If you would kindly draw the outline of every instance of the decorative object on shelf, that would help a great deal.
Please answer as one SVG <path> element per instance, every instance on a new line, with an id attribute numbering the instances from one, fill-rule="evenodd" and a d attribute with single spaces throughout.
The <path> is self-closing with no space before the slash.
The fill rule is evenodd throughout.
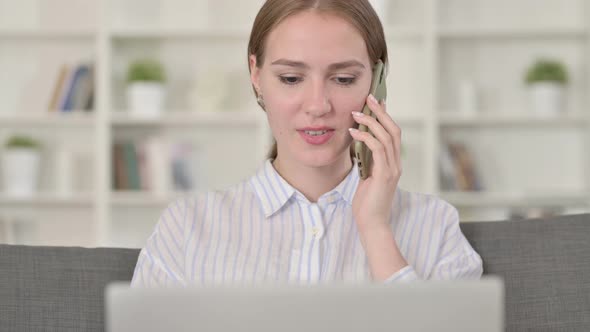
<path id="1" fill-rule="evenodd" d="M 533 111 L 537 115 L 545 117 L 548 116 L 555 116 L 561 113 L 564 107 L 564 91 L 568 81 L 568 75 L 564 64 L 559 60 L 543 58 L 536 61 L 526 72 L 525 82 L 529 87 L 530 97 Z"/>
<path id="2" fill-rule="evenodd" d="M 131 113 L 140 117 L 157 117 L 161 115 L 165 99 L 165 91 L 164 84 L 166 79 L 163 65 L 158 61 L 154 59 L 140 59 L 133 62 L 128 69 L 127 78 L 128 85 L 127 92 L 127 102 Z"/>
<path id="3" fill-rule="evenodd" d="M 383 25 L 385 25 L 387 18 L 387 12 L 389 1 L 390 0 L 369 0 L 370 3 L 378 15 Z"/>
<path id="4" fill-rule="evenodd" d="M 474 83 L 471 79 L 462 79 L 459 84 L 458 99 L 459 108 L 459 112 L 463 115 L 468 116 L 473 116 L 477 113 L 478 107 L 478 101 L 476 87 Z"/>
<path id="5" fill-rule="evenodd" d="M 35 193 L 37 189 L 40 166 L 40 143 L 30 137 L 26 136 L 14 135 L 6 143 L 4 152 L 2 156 L 2 171 L 4 190 L 7 195 L 15 197 L 31 197 Z"/>

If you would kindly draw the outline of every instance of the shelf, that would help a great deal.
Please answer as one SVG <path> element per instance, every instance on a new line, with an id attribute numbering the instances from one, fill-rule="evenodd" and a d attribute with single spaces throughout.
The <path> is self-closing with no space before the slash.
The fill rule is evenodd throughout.
<path id="1" fill-rule="evenodd" d="M 22 29 L 12 29 L 0 28 L 0 39 L 86 39 L 95 38 L 97 35 L 95 31 L 88 29 L 66 29 L 44 28 Z"/>
<path id="2" fill-rule="evenodd" d="M 189 192 L 163 193 L 159 194 L 143 191 L 115 191 L 111 193 L 111 205 L 115 207 L 147 207 L 162 208 L 180 197 L 188 195 L 193 195 Z"/>
<path id="3" fill-rule="evenodd" d="M 487 38 L 545 38 L 549 37 L 566 38 L 579 38 L 584 37 L 588 34 L 584 27 L 546 27 L 516 28 L 494 27 L 440 27 L 438 33 L 439 38 L 454 39 Z"/>
<path id="4" fill-rule="evenodd" d="M 179 127 L 200 125 L 201 126 L 242 126 L 246 125 L 255 126 L 259 124 L 262 115 L 252 111 L 235 111 L 213 112 L 169 112 L 161 117 L 153 118 L 143 118 L 131 115 L 126 112 L 113 112 L 111 119 L 112 126 L 158 126 Z"/>
<path id="5" fill-rule="evenodd" d="M 237 39 L 248 40 L 250 33 L 250 28 L 187 28 L 183 29 L 173 28 L 164 28 L 151 27 L 147 28 L 115 28 L 110 31 L 110 35 L 115 39 L 143 39 L 147 38 L 166 39 Z M 423 37 L 423 32 L 419 28 L 405 27 L 385 27 L 384 31 L 386 38 L 403 39 L 413 39 Z"/>
<path id="6" fill-rule="evenodd" d="M 384 34 L 387 39 L 416 39 L 424 37 L 424 32 L 420 28 L 408 27 L 384 27 Z"/>
<path id="7" fill-rule="evenodd" d="M 45 192 L 36 194 L 32 197 L 24 198 L 15 197 L 8 195 L 5 193 L 0 193 L 0 205 L 17 206 L 30 206 L 61 207 L 89 207 L 93 205 L 93 196 L 88 193 L 77 193 L 70 196 L 64 197 L 54 193 L 49 193 Z"/>
<path id="8" fill-rule="evenodd" d="M 452 204 L 458 207 L 533 207 L 548 206 L 587 205 L 590 200 L 590 193 L 584 192 L 563 192 L 549 191 L 545 193 L 512 193 L 490 192 L 441 192 L 440 197 Z"/>
<path id="9" fill-rule="evenodd" d="M 578 126 L 585 127 L 589 122 L 587 116 L 578 114 L 574 115 L 564 115 L 552 117 L 542 117 L 524 114 L 518 115 L 507 115 L 502 114 L 492 115 L 475 115 L 471 116 L 448 112 L 444 112 L 445 114 L 441 114 L 439 120 L 441 126 L 450 127 L 480 127 L 503 126 L 510 126 L 529 127 L 533 128 L 547 126 Z"/>
<path id="10" fill-rule="evenodd" d="M 34 127 L 70 127 L 91 126 L 95 125 L 95 118 L 94 113 L 82 111 L 74 111 L 70 112 L 52 112 L 33 114 L 20 115 L 0 114 L 0 127 L 9 126 Z"/>
<path id="11" fill-rule="evenodd" d="M 218 29 L 206 28 L 187 28 L 183 29 L 175 28 L 163 28 L 152 27 L 148 28 L 118 28 L 110 30 L 110 35 L 115 39 L 143 39 L 147 38 L 166 39 L 240 39 L 247 40 L 250 33 L 249 29 L 245 28 L 233 28 L 229 29 L 225 28 Z"/>

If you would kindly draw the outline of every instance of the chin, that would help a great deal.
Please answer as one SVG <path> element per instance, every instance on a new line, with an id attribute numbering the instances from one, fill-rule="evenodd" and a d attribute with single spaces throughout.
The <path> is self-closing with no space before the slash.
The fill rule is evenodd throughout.
<path id="1" fill-rule="evenodd" d="M 342 154 L 344 153 L 349 157 L 349 148 L 345 148 L 344 152 L 338 152 L 331 149 L 322 150 L 314 151 L 307 151 L 299 155 L 297 159 L 303 164 L 310 167 L 323 167 L 332 165 L 343 160 Z"/>

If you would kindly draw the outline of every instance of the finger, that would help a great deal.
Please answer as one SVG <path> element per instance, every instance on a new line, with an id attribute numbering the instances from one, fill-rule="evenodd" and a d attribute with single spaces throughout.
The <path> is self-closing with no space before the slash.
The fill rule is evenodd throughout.
<path id="1" fill-rule="evenodd" d="M 383 144 L 376 138 L 369 133 L 360 131 L 354 128 L 350 128 L 349 130 L 353 138 L 356 140 L 364 142 L 371 151 L 373 159 L 373 166 L 372 173 L 377 177 L 381 177 L 383 174 L 392 175 L 385 171 L 389 169 L 388 164 L 385 148 Z"/>
<path id="2" fill-rule="evenodd" d="M 402 130 L 386 111 L 386 107 L 384 99 L 381 103 L 377 103 L 371 98 L 371 94 L 367 99 L 368 105 L 376 116 L 380 123 L 385 129 L 393 138 L 395 150 L 395 156 L 398 163 L 400 162 L 402 134 Z"/>
<path id="3" fill-rule="evenodd" d="M 360 124 L 366 125 L 385 148 L 386 156 L 388 165 L 392 166 L 396 163 L 395 155 L 393 138 L 391 136 L 377 121 L 377 120 L 372 117 L 359 112 L 352 112 L 354 120 Z"/>

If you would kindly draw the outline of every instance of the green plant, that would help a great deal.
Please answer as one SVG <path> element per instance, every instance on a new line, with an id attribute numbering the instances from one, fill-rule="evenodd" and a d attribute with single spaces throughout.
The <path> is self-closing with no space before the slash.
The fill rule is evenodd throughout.
<path id="1" fill-rule="evenodd" d="M 568 74 L 564 64 L 558 60 L 548 59 L 538 59 L 527 71 L 525 80 L 527 84 L 530 84 L 538 82 L 545 82 L 549 81 L 563 84 L 567 84 L 568 80 Z"/>
<path id="2" fill-rule="evenodd" d="M 152 59 L 139 59 L 132 62 L 128 69 L 127 76 L 127 80 L 129 83 L 141 81 L 156 82 L 163 83 L 166 79 L 165 75 L 165 71 L 162 65 L 159 61 Z"/>
<path id="3" fill-rule="evenodd" d="M 5 144 L 6 148 L 12 149 L 17 148 L 24 148 L 35 149 L 39 147 L 40 143 L 31 137 L 19 135 L 15 135 L 15 136 L 10 137 Z"/>

